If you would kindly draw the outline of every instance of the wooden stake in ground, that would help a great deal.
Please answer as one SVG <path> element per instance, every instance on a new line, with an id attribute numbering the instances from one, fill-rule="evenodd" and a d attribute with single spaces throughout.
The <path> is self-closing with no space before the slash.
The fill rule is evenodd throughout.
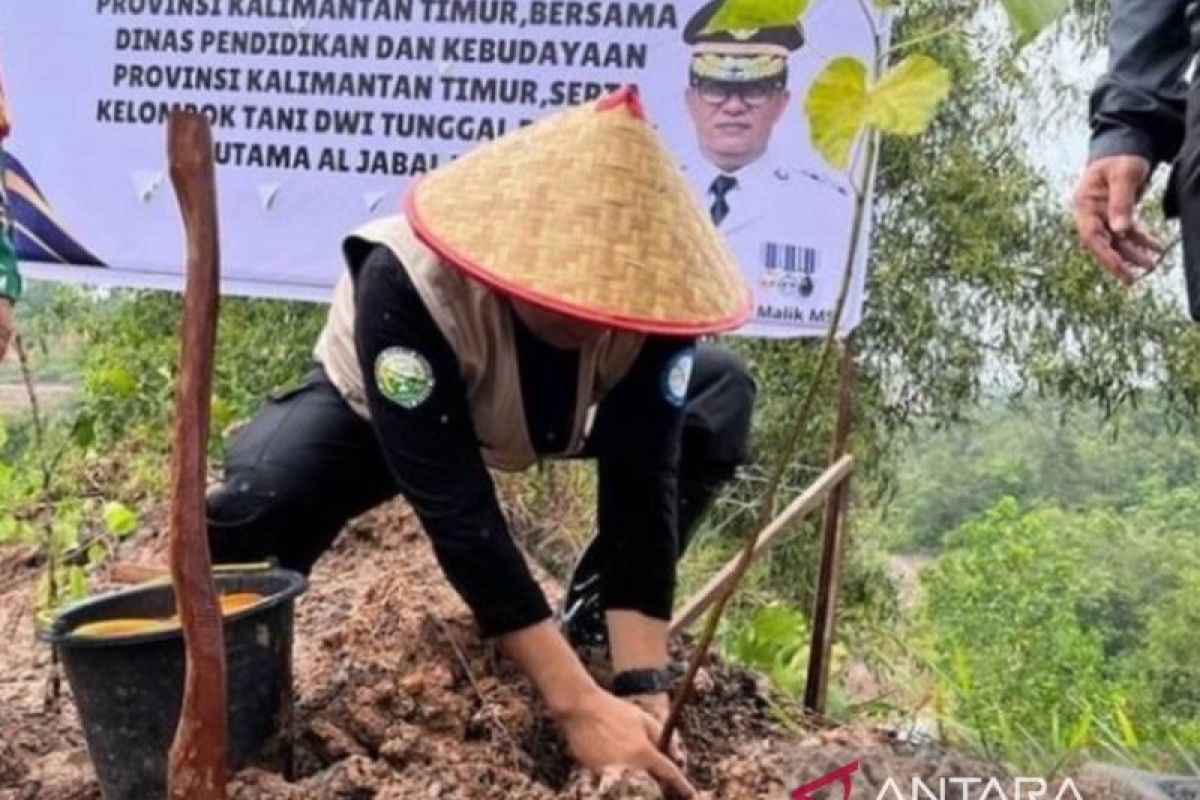
<path id="1" fill-rule="evenodd" d="M 171 179 L 178 198 L 186 234 L 187 254 L 181 366 L 177 381 L 170 500 L 170 567 L 186 644 L 186 679 L 180 719 L 169 757 L 168 793 L 171 800 L 219 800 L 226 797 L 227 704 L 223 623 L 208 550 L 205 516 L 206 455 L 218 302 L 219 265 L 215 178 L 211 130 L 204 115 L 175 111 L 168 122 L 168 145 Z"/>
<path id="2" fill-rule="evenodd" d="M 805 708 L 824 715 L 829 679 L 838 594 L 848 515 L 849 476 L 839 482 L 827 500 L 823 529 L 821 562 L 813 615 L 813 622 L 805 696 Z M 842 349 L 839 377 L 835 437 L 830 461 L 846 457 L 852 425 L 854 382 L 854 360 L 853 337 L 848 337 Z"/>

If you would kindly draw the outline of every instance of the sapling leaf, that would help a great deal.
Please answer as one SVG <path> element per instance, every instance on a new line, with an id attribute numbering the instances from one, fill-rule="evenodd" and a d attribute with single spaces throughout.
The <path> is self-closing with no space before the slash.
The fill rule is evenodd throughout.
<path id="1" fill-rule="evenodd" d="M 795 24 L 808 8 L 810 0 L 727 0 L 713 17 L 705 28 L 705 33 L 714 33 L 735 30 L 746 30 Z"/>
<path id="2" fill-rule="evenodd" d="M 932 58 L 922 55 L 913 55 L 907 57 L 890 69 L 870 91 L 866 109 L 867 122 L 885 133 L 910 136 L 919 134 L 927 128 L 937 108 L 948 95 L 951 83 L 949 72 Z"/>
<path id="3" fill-rule="evenodd" d="M 1016 33 L 1016 42 L 1019 48 L 1029 43 L 1045 28 L 1065 14 L 1069 7 L 1069 0 L 1000 0 Z"/>
<path id="4" fill-rule="evenodd" d="M 861 60 L 846 56 L 832 59 L 812 84 L 805 105 L 812 141 L 817 150 L 834 166 L 843 169 L 848 168 L 852 147 L 865 127 L 871 126 L 885 133 L 900 135 L 917 135 L 927 128 L 937 108 L 949 93 L 951 80 L 947 70 L 928 56 L 912 55 L 890 68 L 874 86 L 869 85 L 867 67 Z"/>
<path id="5" fill-rule="evenodd" d="M 806 100 L 805 109 L 808 118 L 812 143 L 825 159 L 835 166 L 843 169 L 848 167 L 851 149 L 864 124 L 867 100 L 867 69 L 865 64 L 853 57 L 839 57 L 831 60 L 813 82 Z"/>

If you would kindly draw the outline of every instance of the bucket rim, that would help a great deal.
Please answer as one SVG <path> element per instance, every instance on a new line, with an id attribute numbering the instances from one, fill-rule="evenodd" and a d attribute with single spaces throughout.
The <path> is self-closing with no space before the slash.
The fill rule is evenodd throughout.
<path id="1" fill-rule="evenodd" d="M 132 596 L 174 588 L 167 582 L 155 582 L 102 593 L 58 609 L 49 626 L 39 625 L 36 638 L 55 646 L 73 648 L 121 647 L 157 643 L 183 638 L 182 626 L 175 626 L 167 630 L 144 633 L 107 636 L 76 636 L 66 626 L 65 617 L 78 611 L 110 602 L 116 598 Z M 219 589 L 223 583 L 231 583 L 240 579 L 272 577 L 282 578 L 287 582 L 284 587 L 255 604 L 223 616 L 223 625 L 264 613 L 293 600 L 308 588 L 308 580 L 303 574 L 288 569 L 274 568 L 266 571 L 231 573 L 213 575 Z"/>

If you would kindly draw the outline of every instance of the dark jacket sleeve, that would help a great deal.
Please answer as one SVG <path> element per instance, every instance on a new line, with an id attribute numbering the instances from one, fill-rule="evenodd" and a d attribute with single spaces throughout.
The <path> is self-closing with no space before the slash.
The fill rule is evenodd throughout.
<path id="1" fill-rule="evenodd" d="M 1141 155 L 1155 164 L 1173 159 L 1182 144 L 1184 128 L 1185 87 L 1184 77 L 1191 50 L 1186 15 L 1187 0 L 1114 0 L 1112 24 L 1109 37 L 1110 55 L 1108 70 L 1092 93 L 1090 106 L 1092 135 L 1089 158 L 1120 154 Z"/>
<path id="2" fill-rule="evenodd" d="M 658 619 L 669 619 L 673 607 L 677 545 L 677 501 L 679 461 L 686 388 L 694 354 L 693 340 L 651 336 L 628 374 L 599 405 L 590 444 L 597 460 L 598 488 L 598 545 L 602 557 L 601 582 L 604 608 L 634 610 Z"/>
<path id="3" fill-rule="evenodd" d="M 486 636 L 499 636 L 542 622 L 551 616 L 549 606 L 512 538 L 481 455 L 467 403 L 467 390 L 456 358 L 395 255 L 384 246 L 374 248 L 356 278 L 356 343 L 373 427 L 401 493 L 414 508 L 432 542 L 434 552 L 448 580 L 470 608 Z"/>

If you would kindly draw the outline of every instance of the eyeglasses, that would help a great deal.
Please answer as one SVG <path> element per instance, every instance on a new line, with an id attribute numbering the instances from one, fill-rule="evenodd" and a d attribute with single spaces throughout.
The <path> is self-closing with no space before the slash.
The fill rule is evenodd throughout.
<path id="1" fill-rule="evenodd" d="M 708 105 L 718 107 L 723 105 L 732 98 L 736 96 L 745 104 L 753 109 L 764 105 L 775 97 L 781 92 L 781 88 L 768 84 L 754 84 L 743 86 L 725 83 L 699 82 L 694 87 L 702 101 Z"/>

